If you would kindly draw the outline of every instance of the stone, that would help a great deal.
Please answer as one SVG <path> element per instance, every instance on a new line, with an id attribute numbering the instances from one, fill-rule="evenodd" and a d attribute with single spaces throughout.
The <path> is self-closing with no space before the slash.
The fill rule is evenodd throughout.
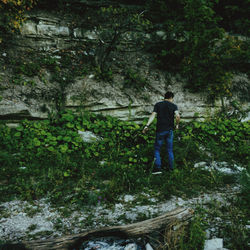
<path id="1" fill-rule="evenodd" d="M 199 162 L 194 164 L 194 168 L 201 168 L 206 167 L 208 163 L 206 162 Z"/>
<path id="2" fill-rule="evenodd" d="M 250 113 L 249 111 L 246 115 L 246 117 L 245 117 L 240 121 L 243 122 L 248 122 L 250 119 Z"/>
<path id="3" fill-rule="evenodd" d="M 38 118 L 36 119 L 43 118 L 47 118 L 47 114 L 40 111 L 38 107 L 35 106 L 37 105 L 28 105 L 23 102 L 19 100 L 12 100 L 14 101 L 7 100 L 3 100 L 0 104 L 0 117 L 2 116 L 3 119 L 8 120 L 14 120 L 12 121 L 23 119 L 28 119 L 29 117 Z"/>
<path id="4" fill-rule="evenodd" d="M 83 36 L 82 31 L 83 30 L 79 28 L 75 28 L 73 31 L 73 34 L 75 38 L 82 38 Z"/>
<path id="5" fill-rule="evenodd" d="M 18 123 L 6 123 L 6 127 L 7 126 L 10 128 L 15 128 L 19 127 L 20 124 Z"/>
<path id="6" fill-rule="evenodd" d="M 137 245 L 135 243 L 131 243 L 127 245 L 126 246 L 124 249 L 125 250 L 137 250 Z"/>
<path id="7" fill-rule="evenodd" d="M 54 25 L 40 24 L 38 24 L 37 27 L 37 33 L 38 35 L 47 36 L 69 36 L 70 32 L 68 27 L 64 27 L 60 26 L 58 27 Z"/>
<path id="8" fill-rule="evenodd" d="M 214 170 L 215 170 L 221 173 L 229 175 L 236 174 L 241 172 L 245 169 L 236 165 L 229 167 L 229 164 L 226 162 L 218 162 L 214 161 L 210 163 L 204 162 L 195 163 L 194 166 L 194 168 L 202 168 L 209 171 Z"/>
<path id="9" fill-rule="evenodd" d="M 230 175 L 235 174 L 236 174 L 243 171 L 245 169 L 241 167 L 240 167 L 235 164 L 231 167 L 229 163 L 225 162 L 218 162 L 214 161 L 211 163 L 211 167 L 221 173 Z"/>
<path id="10" fill-rule="evenodd" d="M 152 246 L 148 243 L 147 242 L 146 247 L 145 245 L 146 250 L 153 250 Z"/>
<path id="11" fill-rule="evenodd" d="M 125 195 L 124 197 L 124 201 L 127 202 L 134 201 L 135 197 L 131 195 Z"/>
<path id="12" fill-rule="evenodd" d="M 221 238 L 213 238 L 215 239 L 206 240 L 205 243 L 204 250 L 215 250 L 223 248 L 223 239 Z"/>
<path id="13" fill-rule="evenodd" d="M 98 36 L 96 32 L 94 31 L 86 31 L 83 35 L 84 37 L 90 40 L 94 40 L 98 39 Z"/>
<path id="14" fill-rule="evenodd" d="M 29 21 L 24 22 L 22 26 L 20 27 L 20 31 L 23 36 L 35 35 L 37 34 L 36 23 L 33 22 L 28 20 Z"/>
<path id="15" fill-rule="evenodd" d="M 157 30 L 156 35 L 160 37 L 164 40 L 166 40 L 167 36 L 166 32 L 164 31 L 158 31 Z"/>
<path id="16" fill-rule="evenodd" d="M 93 133 L 90 131 L 78 131 L 78 133 L 81 137 L 84 142 L 91 143 L 102 140 L 102 138 L 98 136 L 97 136 Z"/>

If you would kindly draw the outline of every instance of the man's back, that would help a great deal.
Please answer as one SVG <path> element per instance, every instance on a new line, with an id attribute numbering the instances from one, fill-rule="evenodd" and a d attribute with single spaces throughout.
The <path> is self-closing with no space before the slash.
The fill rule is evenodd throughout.
<path id="1" fill-rule="evenodd" d="M 157 114 L 157 132 L 169 130 L 173 130 L 174 128 L 174 114 L 177 109 L 178 111 L 178 106 L 173 103 L 165 100 L 155 104 L 153 113 L 154 112 L 158 113 Z"/>

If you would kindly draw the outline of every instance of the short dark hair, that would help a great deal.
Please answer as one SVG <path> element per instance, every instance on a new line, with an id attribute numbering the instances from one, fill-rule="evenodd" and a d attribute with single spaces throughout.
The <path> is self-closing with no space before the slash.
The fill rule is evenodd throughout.
<path id="1" fill-rule="evenodd" d="M 174 97 L 174 93 L 170 91 L 169 91 L 165 93 L 165 99 L 169 99 Z"/>

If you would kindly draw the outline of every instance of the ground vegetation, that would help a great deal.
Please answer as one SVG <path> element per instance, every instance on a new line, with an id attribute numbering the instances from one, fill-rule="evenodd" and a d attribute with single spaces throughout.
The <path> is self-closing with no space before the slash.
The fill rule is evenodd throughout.
<path id="1" fill-rule="evenodd" d="M 175 133 L 175 172 L 168 172 L 166 157 L 163 164 L 167 170 L 160 176 L 152 176 L 153 159 L 152 154 L 154 135 L 153 129 L 147 134 L 142 134 L 140 125 L 130 122 L 124 122 L 111 117 L 105 117 L 87 112 L 77 115 L 69 111 L 60 114 L 60 118 L 36 122 L 24 121 L 15 130 L 1 124 L 1 180 L 1 202 L 19 199 L 30 201 L 47 197 L 57 206 L 61 206 L 66 203 L 70 206 L 94 206 L 100 202 L 111 204 L 116 204 L 120 195 L 142 193 L 146 188 L 151 191 L 153 196 L 157 197 L 162 201 L 168 199 L 173 195 L 184 198 L 190 198 L 209 191 L 213 192 L 228 185 L 235 185 L 240 180 L 233 176 L 218 173 L 211 167 L 211 171 L 194 167 L 195 162 L 206 161 L 211 164 L 213 161 L 226 162 L 234 169 L 236 164 L 241 166 L 244 170 L 241 175 L 242 190 L 234 204 L 236 210 L 240 211 L 241 219 L 240 228 L 247 219 L 249 202 L 248 188 L 249 176 L 249 123 L 241 123 L 234 119 L 214 119 L 204 122 L 195 121 L 181 125 L 181 129 Z M 199 245 L 203 242 L 202 238 L 196 238 L 196 231 L 202 237 L 205 224 L 200 224 L 202 217 L 205 213 L 200 212 L 191 229 L 191 234 L 194 234 L 194 239 L 183 238 L 183 241 Z M 82 141 L 78 131 L 91 131 L 102 139 L 92 143 Z M 246 242 L 245 235 L 246 231 L 242 229 L 238 234 L 241 234 L 240 239 Z M 234 238 L 230 242 L 233 246 L 243 243 Z M 230 233 L 237 228 L 225 227 L 226 231 Z"/>
<path id="2" fill-rule="evenodd" d="M 211 100 L 233 96 L 232 76 L 240 72 L 248 75 L 249 61 L 249 23 L 247 17 L 247 0 L 238 1 L 236 5 L 233 1 L 205 1 L 189 0 L 167 1 L 98 1 L 71 1 L 62 0 L 53 2 L 53 6 L 72 15 L 76 13 L 84 16 L 82 22 L 92 29 L 96 28 L 99 39 L 97 44 L 86 44 L 76 49 L 59 51 L 52 55 L 41 55 L 34 57 L 34 52 L 27 53 L 22 61 L 6 58 L 0 61 L 11 72 L 10 85 L 36 85 L 32 77 L 36 76 L 46 84 L 43 73 L 45 68 L 51 75 L 50 81 L 55 84 L 54 99 L 56 114 L 49 113 L 49 118 L 42 121 L 21 121 L 17 128 L 10 128 L 3 123 L 0 130 L 0 201 L 4 202 L 16 199 L 32 201 L 47 197 L 56 207 L 66 203 L 70 206 L 92 206 L 101 202 L 114 205 L 121 194 L 142 193 L 146 186 L 153 195 L 162 200 L 169 199 L 173 195 L 186 198 L 209 191 L 214 191 L 240 182 L 241 188 L 239 195 L 232 202 L 233 206 L 220 208 L 217 204 L 211 204 L 214 214 L 227 213 L 233 223 L 223 225 L 221 235 L 238 235 L 231 237 L 227 244 L 230 249 L 244 249 L 248 247 L 246 226 L 249 216 L 249 122 L 241 122 L 243 117 L 233 113 L 230 118 L 223 113 L 203 122 L 195 121 L 188 123 L 182 123 L 179 130 L 175 132 L 175 172 L 165 171 L 163 175 L 155 177 L 151 175 L 153 164 L 152 152 L 154 140 L 153 128 L 146 134 L 142 134 L 142 126 L 137 124 L 95 114 L 82 110 L 75 112 L 65 110 L 65 100 L 67 87 L 73 82 L 75 77 L 94 74 L 96 79 L 105 82 L 112 82 L 114 68 L 124 75 L 125 85 L 139 89 L 147 85 L 147 79 L 132 69 L 114 62 L 115 54 L 138 49 L 151 53 L 155 67 L 167 72 L 179 73 L 187 79 L 187 88 L 195 92 L 206 92 Z M 1 45 L 6 44 L 5 33 L 18 28 L 24 17 L 24 11 L 34 7 L 35 1 L 13 1 L 1 0 L 0 5 L 0 37 Z M 197 215 L 186 233 L 182 232 L 181 240 L 176 248 L 183 249 L 200 249 L 204 242 L 204 232 L 207 218 L 214 218 L 210 213 L 202 208 L 197 210 Z M 214 161 L 227 162 L 233 170 L 238 164 L 245 170 L 237 177 L 193 167 L 198 161 L 205 161 L 209 164 Z M 79 132 L 91 131 L 102 139 L 92 143 L 82 141 Z M 36 8 L 51 9 L 51 1 L 39 0 Z M 239 107 L 240 115 L 244 113 Z M 163 164 L 167 166 L 165 157 Z M 84 15 L 89 10 L 90 15 Z"/>

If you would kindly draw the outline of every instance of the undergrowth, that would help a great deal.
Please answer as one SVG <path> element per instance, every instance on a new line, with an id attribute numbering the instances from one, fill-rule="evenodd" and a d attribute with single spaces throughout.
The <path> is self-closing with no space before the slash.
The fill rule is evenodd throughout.
<path id="1" fill-rule="evenodd" d="M 174 147 L 175 163 L 175 170 L 171 173 L 166 171 L 160 176 L 151 175 L 153 164 L 154 124 L 147 134 L 142 133 L 143 125 L 85 112 L 77 115 L 70 111 L 60 113 L 59 118 L 41 121 L 22 121 L 17 128 L 9 128 L 5 124 L 0 125 L 0 201 L 4 202 L 14 199 L 21 199 L 31 201 L 46 197 L 54 204 L 80 207 L 84 205 L 95 205 L 99 202 L 110 203 L 115 203 L 120 195 L 141 193 L 148 189 L 161 200 L 165 200 L 174 195 L 184 198 L 188 198 L 193 196 L 235 183 L 236 179 L 200 168 L 194 168 L 194 164 L 205 160 L 208 164 L 212 161 L 225 161 L 232 166 L 236 163 L 245 169 L 240 180 L 242 184 L 242 191 L 237 202 L 243 215 L 243 219 L 247 218 L 249 209 L 249 136 L 249 123 L 241 123 L 236 120 L 216 119 L 203 122 L 195 121 L 181 124 L 180 130 L 175 131 Z M 204 237 L 200 219 L 199 218 L 193 222 L 190 233 L 190 239 L 183 238 L 182 244 L 197 245 L 204 245 Z M 83 141 L 78 132 L 91 131 L 101 139 L 88 143 Z M 167 160 L 164 156 L 165 150 L 163 147 L 162 152 L 164 166 L 167 171 Z M 236 228 L 231 227 L 224 229 L 228 232 L 235 232 Z M 195 236 L 196 231 L 200 238 Z M 237 233 L 243 238 L 242 233 Z"/>
<path id="2" fill-rule="evenodd" d="M 1 158 L 0 181 L 6 185 L 1 185 L 1 200 L 8 200 L 15 197 L 19 197 L 23 199 L 37 199 L 47 195 L 53 200 L 58 200 L 70 196 L 70 202 L 89 202 L 89 190 L 99 190 L 108 201 L 115 201 L 116 197 L 123 193 L 130 193 L 141 192 L 146 185 L 149 189 L 158 190 L 161 196 L 180 195 L 191 196 L 203 190 L 212 189 L 224 185 L 224 180 L 223 176 L 192 167 L 195 162 L 216 160 L 245 165 L 249 162 L 248 146 L 249 142 L 248 137 L 249 123 L 240 123 L 235 120 L 213 120 L 205 122 L 194 122 L 182 124 L 181 128 L 175 132 L 174 150 L 175 156 L 175 171 L 171 174 L 166 171 L 162 176 L 152 178 L 151 171 L 153 164 L 152 154 L 154 141 L 154 127 L 146 134 L 142 134 L 142 127 L 135 123 L 121 121 L 111 117 L 106 117 L 86 112 L 80 115 L 75 115 L 70 111 L 61 114 L 59 119 L 32 122 L 24 120 L 15 130 L 1 124 L 0 138 Z M 101 139 L 92 143 L 83 142 L 77 131 L 91 131 L 100 137 Z M 163 164 L 167 169 L 167 159 L 163 155 Z"/>

